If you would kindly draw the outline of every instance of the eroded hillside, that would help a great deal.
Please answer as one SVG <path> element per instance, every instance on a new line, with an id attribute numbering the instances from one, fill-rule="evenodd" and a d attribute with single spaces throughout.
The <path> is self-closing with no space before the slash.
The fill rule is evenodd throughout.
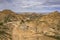
<path id="1" fill-rule="evenodd" d="M 42 15 L 44 14 L 32 13 L 27 13 L 15 14 L 17 13 L 10 11 L 12 10 L 2 10 L 4 11 L 0 11 L 0 40 L 60 40 L 60 13 L 56 11 L 54 12 L 52 12 L 48 14 Z"/>

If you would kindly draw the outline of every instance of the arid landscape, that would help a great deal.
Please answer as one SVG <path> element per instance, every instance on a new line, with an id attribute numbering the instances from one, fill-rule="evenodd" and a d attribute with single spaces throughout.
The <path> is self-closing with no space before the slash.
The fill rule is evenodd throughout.
<path id="1" fill-rule="evenodd" d="M 34 13 L 35 12 L 29 13 L 31 12 L 19 13 L 19 14 L 14 12 L 10 10 L 2 10 L 4 11 L 0 11 L 0 40 L 60 40 L 60 12 L 56 11 L 47 13 L 48 14 Z"/>

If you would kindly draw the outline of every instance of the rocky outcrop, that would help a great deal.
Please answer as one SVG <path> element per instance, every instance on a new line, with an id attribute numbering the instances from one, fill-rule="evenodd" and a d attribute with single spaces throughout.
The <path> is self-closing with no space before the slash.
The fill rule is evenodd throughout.
<path id="1" fill-rule="evenodd" d="M 25 13 L 21 14 L 17 14 L 9 10 L 3 10 L 5 11 L 1 11 L 0 14 L 0 40 L 60 40 L 60 13 L 56 11 L 57 12 L 52 12 L 48 14 L 44 15 L 46 14 L 43 15 L 41 14 L 31 13 L 32 14 L 29 13 L 25 14 L 27 13 L 23 14 Z"/>

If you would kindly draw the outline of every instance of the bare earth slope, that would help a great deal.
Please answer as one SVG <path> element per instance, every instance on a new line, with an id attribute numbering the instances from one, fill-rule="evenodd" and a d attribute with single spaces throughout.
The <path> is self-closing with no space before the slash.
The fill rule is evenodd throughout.
<path id="1" fill-rule="evenodd" d="M 12 10 L 2 10 L 4 11 L 0 11 L 0 40 L 60 40 L 60 13 L 56 11 L 54 12 L 52 12 L 48 14 L 43 15 L 43 14 L 34 13 L 30 13 L 16 14 L 17 13 L 10 11 Z"/>

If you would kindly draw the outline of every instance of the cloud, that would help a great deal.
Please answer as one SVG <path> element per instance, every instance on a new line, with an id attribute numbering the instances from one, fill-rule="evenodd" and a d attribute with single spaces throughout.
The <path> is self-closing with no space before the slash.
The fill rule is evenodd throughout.
<path id="1" fill-rule="evenodd" d="M 43 3 L 39 2 L 34 2 L 32 1 L 28 2 L 26 1 L 22 3 L 22 6 L 23 8 L 30 7 L 37 5 L 41 5 Z"/>
<path id="2" fill-rule="evenodd" d="M 59 11 L 60 8 L 60 0 L 0 0 L 0 10 L 3 9 L 10 9 L 16 11 L 38 11 L 51 10 L 56 10 L 57 8 Z M 58 8 L 59 8 L 59 9 L 58 9 Z"/>
<path id="3" fill-rule="evenodd" d="M 46 5 L 58 5 L 59 4 L 60 6 L 60 0 L 48 0 L 43 4 Z"/>
<path id="4" fill-rule="evenodd" d="M 21 0 L 23 1 L 19 0 L 21 1 L 17 0 L 19 1 L 14 0 L 16 1 L 12 3 L 16 5 L 19 5 L 23 8 L 31 7 L 36 5 L 40 5 L 44 3 L 42 2 L 41 2 L 34 0 L 36 1 L 28 0 L 30 1 L 26 0 Z"/>
<path id="5" fill-rule="evenodd" d="M 60 1 L 58 0 L 34 0 L 36 1 L 32 0 L 22 0 L 18 1 L 20 0 L 15 0 L 15 6 L 19 6 L 19 4 L 21 8 L 30 8 L 34 7 L 32 8 L 37 7 L 60 7 Z"/>
<path id="6" fill-rule="evenodd" d="M 11 0 L 0 0 L 0 3 L 11 3 L 13 1 Z"/>

